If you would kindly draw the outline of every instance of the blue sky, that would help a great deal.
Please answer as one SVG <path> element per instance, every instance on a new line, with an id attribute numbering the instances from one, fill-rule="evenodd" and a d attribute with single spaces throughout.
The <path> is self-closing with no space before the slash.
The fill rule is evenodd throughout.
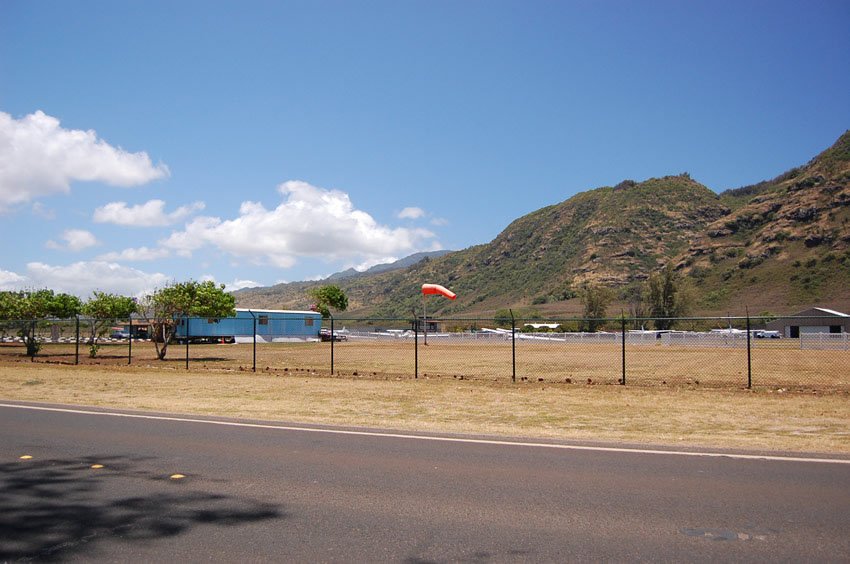
<path id="1" fill-rule="evenodd" d="M 47 287 L 87 297 L 93 289 L 135 295 L 175 280 L 211 278 L 231 288 L 317 278 L 352 266 L 361 268 L 426 249 L 459 249 L 489 241 L 517 217 L 595 187 L 685 172 L 717 192 L 767 179 L 811 159 L 850 127 L 850 6 L 849 2 L 719 1 L 541 1 L 199 2 L 25 1 L 0 1 L 0 238 L 0 289 Z"/>

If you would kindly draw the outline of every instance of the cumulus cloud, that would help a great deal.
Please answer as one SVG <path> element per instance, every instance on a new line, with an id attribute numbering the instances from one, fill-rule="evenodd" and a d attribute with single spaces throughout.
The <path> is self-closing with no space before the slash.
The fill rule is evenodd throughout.
<path id="1" fill-rule="evenodd" d="M 48 248 L 58 250 L 67 250 L 76 252 L 99 244 L 95 236 L 89 231 L 78 229 L 68 229 L 63 232 L 62 239 L 63 243 L 58 243 L 52 240 L 47 241 L 46 246 Z"/>
<path id="2" fill-rule="evenodd" d="M 397 215 L 398 218 L 403 219 L 418 219 L 426 215 L 423 209 L 416 207 L 406 207 L 400 211 Z"/>
<path id="3" fill-rule="evenodd" d="M 186 225 L 183 231 L 175 232 L 159 244 L 183 256 L 191 256 L 193 251 L 209 245 L 241 258 L 246 258 L 257 263 L 267 263 L 284 268 L 293 266 L 299 257 L 318 257 L 331 260 L 365 261 L 371 259 L 402 255 L 437 246 L 434 233 L 425 229 L 393 228 L 378 224 L 371 215 L 355 208 L 348 195 L 340 191 L 320 188 L 301 181 L 287 181 L 277 189 L 284 198 L 283 203 L 271 210 L 256 202 L 245 202 L 241 205 L 238 218 L 228 220 L 212 217 L 196 217 Z"/>
<path id="4" fill-rule="evenodd" d="M 141 296 L 167 284 L 171 279 L 162 273 L 148 273 L 114 263 L 103 261 L 76 262 L 66 266 L 53 266 L 38 262 L 28 263 L 26 276 L 16 284 L 15 288 L 30 287 L 39 288 L 43 287 L 50 288 L 58 292 L 70 293 L 84 298 L 89 297 L 93 290 L 132 296 Z"/>
<path id="5" fill-rule="evenodd" d="M 0 290 L 13 290 L 22 289 L 26 283 L 26 279 L 25 277 L 13 272 L 0 269 Z"/>
<path id="6" fill-rule="evenodd" d="M 144 246 L 137 248 L 131 248 L 125 249 L 119 252 L 111 252 L 98 256 L 96 260 L 103 261 L 137 262 L 144 261 L 151 261 L 169 257 L 170 253 L 167 249 L 157 248 L 152 249 Z"/>
<path id="7" fill-rule="evenodd" d="M 39 111 L 16 120 L 9 114 L 0 111 L 0 210 L 53 193 L 69 192 L 71 181 L 97 181 L 116 186 L 126 187 L 140 185 L 169 175 L 169 169 L 163 164 L 153 165 L 149 156 L 144 152 L 131 153 L 110 145 L 98 137 L 95 131 L 71 130 L 62 128 L 58 119 Z"/>
<path id="8" fill-rule="evenodd" d="M 146 227 L 164 226 L 171 225 L 180 221 L 197 211 L 203 210 L 206 205 L 202 202 L 196 202 L 190 205 L 180 207 L 170 213 L 165 213 L 165 201 L 157 199 L 138 205 L 130 206 L 125 202 L 112 202 L 96 209 L 93 216 L 93 220 L 98 223 L 108 223 L 125 226 Z"/>

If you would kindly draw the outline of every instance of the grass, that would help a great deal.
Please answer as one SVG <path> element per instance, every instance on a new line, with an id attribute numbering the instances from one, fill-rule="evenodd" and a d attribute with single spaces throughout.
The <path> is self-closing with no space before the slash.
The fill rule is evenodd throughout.
<path id="1" fill-rule="evenodd" d="M 788 392 L 776 387 L 747 391 L 738 384 L 710 390 L 693 383 L 695 370 L 707 374 L 723 364 L 710 365 L 703 356 L 688 364 L 688 381 L 648 386 L 596 385 L 616 382 L 599 364 L 617 358 L 604 346 L 577 360 L 578 352 L 557 360 L 545 355 L 555 370 L 574 370 L 573 384 L 548 375 L 546 364 L 536 365 L 543 382 L 534 377 L 512 383 L 503 366 L 511 357 L 498 347 L 452 360 L 452 367 L 472 372 L 472 379 L 434 371 L 415 380 L 399 359 L 408 362 L 407 351 L 398 347 L 373 348 L 345 342 L 336 351 L 359 368 L 341 370 L 333 377 L 310 366 L 326 362 L 323 345 L 273 346 L 263 349 L 261 358 L 276 368 L 261 363 L 258 374 L 245 369 L 251 362 L 251 346 L 197 347 L 193 350 L 207 360 L 192 361 L 193 370 L 186 371 L 182 359 L 165 362 L 139 358 L 129 367 L 119 356 L 101 365 L 66 366 L 48 362 L 15 362 L 7 355 L 0 357 L 0 397 L 7 399 L 285 421 L 442 432 L 687 446 L 704 446 L 804 452 L 850 453 L 850 396 L 845 392 Z M 669 353 L 641 363 L 658 374 L 672 370 L 683 357 Z M 760 362 L 783 366 L 801 352 L 821 353 L 825 351 L 778 350 L 767 353 Z M 448 349 L 430 344 L 422 361 L 433 366 L 450 358 Z M 818 358 L 804 354 L 790 370 L 821 370 Z M 525 351 L 524 360 L 534 358 L 533 351 Z M 827 351 L 844 361 L 841 351 Z M 494 365 L 501 371 L 496 377 L 491 371 Z M 586 374 L 595 382 L 587 385 Z"/>
<path id="2" fill-rule="evenodd" d="M 334 376 L 377 379 L 410 378 L 418 368 L 418 376 L 432 379 L 457 378 L 507 382 L 513 377 L 513 359 L 510 341 L 471 340 L 462 342 L 444 342 L 432 337 L 428 346 L 419 346 L 418 366 L 414 354 L 414 343 L 406 340 L 388 341 L 356 340 L 334 344 Z M 692 347 L 628 345 L 626 349 L 626 375 L 629 386 L 691 386 L 737 389 L 748 386 L 748 368 L 745 347 Z M 849 350 L 800 350 L 798 340 L 754 340 L 752 354 L 752 383 L 756 388 L 850 392 Z M 622 349 L 616 344 L 570 344 L 519 340 L 516 349 L 516 377 L 545 383 L 600 384 L 618 384 L 622 376 Z M 280 343 L 257 346 L 257 366 L 260 371 L 282 374 L 309 374 L 330 376 L 330 343 Z M 252 345 L 192 345 L 189 350 L 190 371 L 246 372 L 254 366 Z M 186 369 L 185 346 L 171 346 L 167 361 L 156 360 L 152 343 L 136 343 L 133 347 L 132 367 Z M 80 354 L 80 364 L 127 367 L 127 349 L 125 345 L 103 345 L 96 359 Z M 34 364 L 74 363 L 74 345 L 45 344 Z M 23 353 L 23 346 L 0 345 L 0 363 L 33 364 Z"/>

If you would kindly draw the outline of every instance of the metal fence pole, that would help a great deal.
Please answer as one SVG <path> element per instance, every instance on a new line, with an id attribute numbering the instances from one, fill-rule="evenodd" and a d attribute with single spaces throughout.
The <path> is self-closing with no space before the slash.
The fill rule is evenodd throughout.
<path id="1" fill-rule="evenodd" d="M 622 376 L 621 385 L 626 385 L 626 320 L 624 315 L 621 311 L 621 339 L 622 343 L 621 347 L 622 357 Z"/>
<path id="2" fill-rule="evenodd" d="M 334 373 L 334 343 L 335 339 L 334 324 L 334 320 L 333 316 L 329 312 L 330 322 L 330 329 L 331 333 L 330 337 L 331 341 L 330 369 L 331 375 L 335 374 Z"/>
<path id="3" fill-rule="evenodd" d="M 31 362 L 34 362 L 34 359 L 37 353 L 35 348 L 37 343 L 36 328 L 36 321 L 34 318 L 31 323 L 31 335 L 32 349 Z"/>
<path id="4" fill-rule="evenodd" d="M 746 312 L 747 318 L 746 316 L 747 346 L 747 357 L 748 379 L 747 389 L 752 389 L 752 373 L 751 350 L 751 323 L 749 313 L 747 307 Z"/>
<path id="5" fill-rule="evenodd" d="M 80 320 L 78 315 L 75 316 L 76 321 L 75 340 L 75 365 L 79 365 L 79 346 L 80 324 Z"/>
<path id="6" fill-rule="evenodd" d="M 189 317 L 187 316 L 185 317 L 186 325 L 186 351 L 185 362 L 186 370 L 189 370 L 189 366 L 190 344 L 189 346 L 190 340 L 190 336 Z"/>
<path id="7" fill-rule="evenodd" d="M 516 349 L 515 342 L 516 328 L 515 319 L 511 309 L 508 310 L 511 316 L 512 338 L 512 382 L 515 383 L 516 381 Z"/>
<path id="8" fill-rule="evenodd" d="M 414 349 L 415 363 L 414 375 L 415 379 L 418 379 L 418 326 L 415 309 L 413 311 L 414 318 L 413 323 L 414 327 L 415 345 Z"/>
<path id="9" fill-rule="evenodd" d="M 253 372 L 256 372 L 256 356 L 257 334 L 257 319 L 253 311 L 249 310 L 249 312 L 252 316 L 253 320 L 253 369 L 252 367 Z"/>
<path id="10" fill-rule="evenodd" d="M 133 332 L 133 328 L 132 317 L 129 321 L 128 334 L 128 341 L 129 339 L 128 348 L 128 365 L 130 365 L 132 360 L 132 350 Z"/>

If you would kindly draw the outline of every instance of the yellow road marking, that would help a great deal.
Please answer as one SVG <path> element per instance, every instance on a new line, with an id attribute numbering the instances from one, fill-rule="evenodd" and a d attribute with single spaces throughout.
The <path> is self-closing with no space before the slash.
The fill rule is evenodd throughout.
<path id="1" fill-rule="evenodd" d="M 177 473 L 178 474 L 173 474 L 169 477 L 174 480 L 185 478 L 185 475 Z"/>
<path id="2" fill-rule="evenodd" d="M 19 457 L 20 460 L 29 460 L 33 458 L 31 455 L 24 455 Z"/>

